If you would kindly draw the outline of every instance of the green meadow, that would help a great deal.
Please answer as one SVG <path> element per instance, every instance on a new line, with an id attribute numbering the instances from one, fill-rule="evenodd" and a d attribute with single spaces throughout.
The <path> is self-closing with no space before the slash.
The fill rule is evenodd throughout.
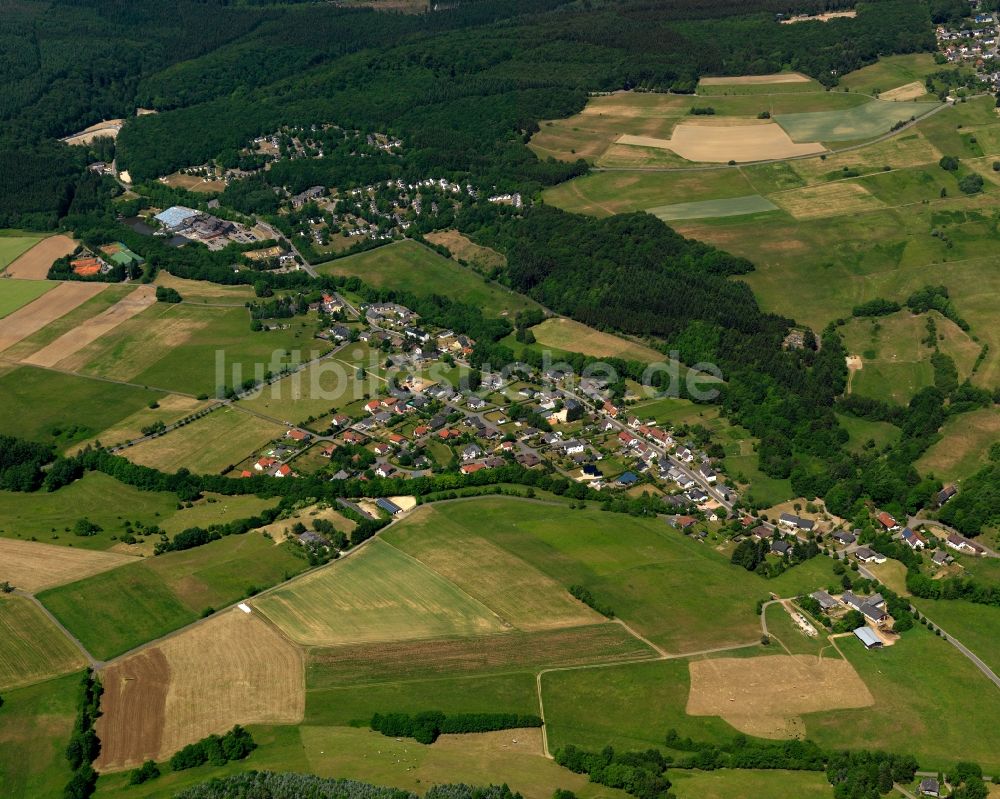
<path id="1" fill-rule="evenodd" d="M 44 238 L 46 234 L 32 233 L 18 230 L 2 229 L 0 233 L 0 273 L 21 255 Z"/>
<path id="2" fill-rule="evenodd" d="M 7 316 L 22 307 L 32 302 L 56 286 L 56 282 L 28 280 L 5 280 L 0 285 L 0 318 Z M 4 240 L 0 238 L 0 244 Z"/>

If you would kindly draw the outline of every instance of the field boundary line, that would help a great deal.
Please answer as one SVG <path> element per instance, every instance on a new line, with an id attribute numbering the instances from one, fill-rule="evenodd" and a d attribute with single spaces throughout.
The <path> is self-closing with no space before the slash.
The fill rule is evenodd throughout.
<path id="1" fill-rule="evenodd" d="M 34 603 L 42 612 L 57 628 L 83 655 L 88 662 L 89 666 L 96 671 L 103 667 L 104 663 L 96 659 L 86 648 L 79 639 L 74 636 L 44 604 L 33 594 L 16 588 L 12 593 L 17 596 L 23 597 Z"/>

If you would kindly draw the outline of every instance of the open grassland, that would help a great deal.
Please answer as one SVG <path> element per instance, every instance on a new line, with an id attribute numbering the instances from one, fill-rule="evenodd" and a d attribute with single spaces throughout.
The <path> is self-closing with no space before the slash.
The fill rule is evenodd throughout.
<path id="1" fill-rule="evenodd" d="M 455 259 L 464 261 L 478 271 L 488 273 L 495 268 L 502 267 L 506 264 L 506 257 L 495 250 L 475 243 L 471 239 L 454 229 L 428 233 L 425 237 L 431 243 L 447 247 Z"/>
<path id="2" fill-rule="evenodd" d="M 6 277 L 38 280 L 45 279 L 51 266 L 55 260 L 74 251 L 77 243 L 69 237 L 61 234 L 47 237 L 27 234 L 23 236 L 0 237 L 0 270 Z"/>
<path id="3" fill-rule="evenodd" d="M 197 304 L 230 304 L 236 307 L 242 307 L 245 302 L 253 300 L 255 296 L 252 286 L 242 285 L 225 286 L 205 281 L 183 279 L 164 271 L 159 271 L 153 285 L 173 288 L 181 294 L 183 302 Z"/>
<path id="4" fill-rule="evenodd" d="M 889 133 L 893 125 L 920 116 L 937 107 L 938 103 L 897 102 L 875 100 L 849 109 L 839 109 L 835 111 L 821 111 L 777 114 L 775 120 L 795 142 L 853 142 L 876 137 Z"/>
<path id="5" fill-rule="evenodd" d="M 36 300 L 47 292 L 56 287 L 57 283 L 40 280 L 22 280 L 16 281 L 11 280 L 0 282 L 0 319 Z M 4 240 L 0 238 L 0 245 Z"/>
<path id="6" fill-rule="evenodd" d="M 306 561 L 284 546 L 280 547 L 256 531 L 239 536 L 230 536 L 193 549 L 154 557 L 42 593 L 38 596 L 46 606 L 96 656 L 103 659 L 114 657 L 190 623 L 209 608 L 221 608 L 290 577 L 306 568 Z"/>
<path id="7" fill-rule="evenodd" d="M 357 376 L 357 365 L 341 361 L 341 356 L 349 358 L 356 347 L 352 346 L 335 357 L 324 359 L 269 385 L 264 386 L 255 394 L 240 401 L 239 405 L 252 411 L 298 423 L 302 422 L 309 417 L 323 417 L 334 409 L 340 409 L 364 399 L 366 395 L 374 394 L 383 384 L 375 378 L 366 375 L 359 380 Z"/>
<path id="8" fill-rule="evenodd" d="M 103 445 L 110 447 L 140 438 L 144 435 L 142 429 L 158 423 L 168 425 L 198 412 L 211 404 L 212 400 L 198 400 L 189 396 L 170 394 L 158 400 L 156 408 L 144 407 L 101 432 L 100 437 L 82 442 L 70 449 L 70 453 L 78 451 L 88 445 L 96 445 L 98 441 Z"/>
<path id="9" fill-rule="evenodd" d="M 91 551 L 27 541 L 18 541 L 0 537 L 0 581 L 8 582 L 16 588 L 33 593 L 107 571 L 134 562 L 135 558 L 115 553 Z"/>
<path id="10" fill-rule="evenodd" d="M 462 679 L 509 672 L 524 673 L 542 667 L 557 667 L 645 659 L 655 656 L 655 652 L 619 624 L 604 623 L 532 632 L 511 631 L 498 635 L 459 639 L 388 642 L 312 649 L 309 654 L 307 683 L 310 690 L 342 691 L 346 686 L 395 685 L 405 692 L 407 682 L 451 678 Z"/>
<path id="11" fill-rule="evenodd" d="M 716 717 L 699 718 L 688 716 L 685 710 L 688 698 L 690 677 L 687 660 L 678 659 L 566 671 L 552 671 L 542 675 L 542 694 L 550 751 L 571 744 L 598 750 L 607 744 L 629 750 L 642 750 L 652 747 L 663 747 L 663 735 L 672 727 L 681 735 L 708 742 L 724 742 L 736 735 L 736 730 Z"/>
<path id="12" fill-rule="evenodd" d="M 541 346 L 598 357 L 615 357 L 649 363 L 659 362 L 665 360 L 665 355 L 648 347 L 609 333 L 605 333 L 567 318 L 553 317 L 532 328 L 537 343 Z"/>
<path id="13" fill-rule="evenodd" d="M 811 561 L 764 585 L 759 578 L 730 565 L 723 555 L 678 533 L 659 519 L 610 518 L 599 511 L 573 511 L 571 520 L 561 507 L 491 498 L 474 503 L 453 503 L 435 509 L 452 524 L 512 552 L 562 585 L 582 584 L 627 623 L 670 652 L 688 652 L 718 646 L 752 642 L 760 626 L 749 598 L 770 590 L 788 595 L 828 581 L 830 564 L 822 558 Z M 483 529 L 482 518 L 490 518 L 489 528 Z M 705 617 L 714 619 L 710 626 L 703 623 Z"/>
<path id="14" fill-rule="evenodd" d="M 837 657 L 821 659 L 811 655 L 772 655 L 767 657 L 739 658 L 722 657 L 690 662 L 690 691 L 686 711 L 691 716 L 718 716 L 741 732 L 758 737 L 780 739 L 804 737 L 803 714 L 845 708 L 865 708 L 875 703 L 872 695 L 850 663 Z"/>
<path id="15" fill-rule="evenodd" d="M 967 478 L 988 464 L 988 452 L 992 444 L 1000 440 L 1000 411 L 995 406 L 950 417 L 941 430 L 941 438 L 926 451 L 915 464 L 921 475 L 933 474 L 943 481 L 950 482 Z"/>
<path id="16" fill-rule="evenodd" d="M 860 184 L 848 182 L 838 182 L 788 190 L 771 195 L 774 201 L 796 219 L 809 219 L 838 216 L 875 210 L 885 207 L 884 203 Z"/>
<path id="17" fill-rule="evenodd" d="M 86 664 L 82 654 L 30 599 L 18 596 L 0 597 L 0 690 L 6 690 L 38 682 L 82 668 Z"/>
<path id="18" fill-rule="evenodd" d="M 824 159 L 805 159 L 786 165 L 808 183 L 813 183 L 843 179 L 845 170 L 853 170 L 862 175 L 884 171 L 886 167 L 890 169 L 912 168 L 924 165 L 936 165 L 942 154 L 922 133 L 923 124 L 931 124 L 932 119 L 900 134 L 862 148 L 832 153 Z M 759 167 L 748 167 L 747 169 L 762 169 Z M 889 204 L 898 204 L 890 199 Z"/>
<path id="19" fill-rule="evenodd" d="M 151 402 L 163 398 L 161 393 L 136 387 L 107 383 L 29 366 L 22 366 L 0 375 L 0 394 L 3 398 L 3 412 L 0 416 L 0 433 L 52 443 L 63 449 L 79 441 L 99 436 L 100 432 L 134 413 Z"/>
<path id="20" fill-rule="evenodd" d="M 950 645 L 919 626 L 905 634 L 897 644 L 879 651 L 868 651 L 854 638 L 843 638 L 839 645 L 875 698 L 875 704 L 865 709 L 830 711 L 805 716 L 807 735 L 823 747 L 863 747 L 913 753 L 925 769 L 945 768 L 959 757 L 979 762 L 986 773 L 993 774 L 1000 766 L 1000 752 L 995 745 L 994 719 L 1000 710 L 1000 696 L 994 687 L 969 661 Z"/>
<path id="21" fill-rule="evenodd" d="M 934 63 L 933 57 L 929 52 L 881 57 L 876 63 L 844 75 L 840 81 L 840 87 L 852 92 L 859 92 L 878 96 L 893 89 L 915 81 L 922 82 L 931 73 L 942 68 Z"/>
<path id="22" fill-rule="evenodd" d="M 44 234 L 40 234 L 8 229 L 0 230 L 0 273 L 20 256 L 44 238 Z"/>
<path id="23" fill-rule="evenodd" d="M 874 441 L 876 446 L 880 448 L 899 440 L 902 431 L 897 427 L 887 422 L 874 422 L 847 415 L 837 414 L 838 424 L 847 431 L 850 437 L 847 446 L 850 450 L 857 452 L 862 450 L 869 441 Z"/>
<path id="24" fill-rule="evenodd" d="M 238 519 L 242 519 L 257 515 L 266 509 L 274 506 L 277 502 L 276 498 L 263 499 L 253 495 L 241 495 L 231 496 L 209 494 L 201 500 L 178 510 L 170 517 L 162 521 L 160 525 L 169 536 L 196 526 L 207 527 L 213 524 L 221 524 Z"/>
<path id="25" fill-rule="evenodd" d="M 55 492 L 0 492 L 0 536 L 13 539 L 35 539 L 75 550 L 103 550 L 115 545 L 115 539 L 123 533 L 125 521 L 139 522 L 145 525 L 160 524 L 176 511 L 177 496 L 164 492 L 145 492 L 126 485 L 102 473 L 92 472 Z M 86 518 L 103 529 L 94 535 L 82 537 L 74 535 L 71 529 L 79 518 Z"/>
<path id="26" fill-rule="evenodd" d="M 155 290 L 152 286 L 144 285 L 135 289 L 120 301 L 103 312 L 93 317 L 26 358 L 24 362 L 33 365 L 45 367 L 58 367 L 67 371 L 78 371 L 86 361 L 86 357 L 77 356 L 81 351 L 85 351 L 88 346 L 155 303 Z"/>
<path id="27" fill-rule="evenodd" d="M 225 406 L 183 427 L 175 429 L 159 437 L 144 441 L 124 451 L 123 455 L 133 462 L 171 472 L 184 467 L 195 473 L 221 473 L 253 454 L 271 440 L 282 436 L 285 431 L 284 426 L 241 411 L 231 406 Z"/>
<path id="28" fill-rule="evenodd" d="M 0 799 L 23 799 L 27 797 L 59 797 L 72 774 L 65 756 L 65 750 L 74 726 L 80 675 L 75 674 L 36 685 L 3 693 L 4 706 L 0 715 Z"/>
<path id="29" fill-rule="evenodd" d="M 771 799 L 833 799 L 833 787 L 822 772 L 785 771 L 779 770 L 759 771 L 723 769 L 711 772 L 672 770 L 668 774 L 673 784 L 672 791 L 680 799 L 758 799 L 765 796 Z"/>
<path id="30" fill-rule="evenodd" d="M 1000 608 L 968 602 L 963 600 L 916 600 L 915 604 L 920 612 L 926 615 L 935 625 L 940 627 L 971 650 L 979 657 L 996 673 L 1000 674 Z"/>
<path id="31" fill-rule="evenodd" d="M 603 617 L 571 596 L 566 587 L 529 565 L 515 555 L 475 534 L 467 528 L 449 520 L 448 516 L 431 505 L 417 511 L 402 524 L 395 527 L 383 540 L 413 557 L 494 611 L 505 623 L 524 631 L 576 626 L 604 621 Z"/>
<path id="32" fill-rule="evenodd" d="M 0 351 L 6 350 L 72 310 L 103 290 L 105 284 L 76 282 L 59 283 L 55 288 L 38 299 L 0 318 Z"/>
<path id="33" fill-rule="evenodd" d="M 376 540 L 340 563 L 333 564 L 290 585 L 278 589 L 253 604 L 294 641 L 305 645 L 328 646 L 340 644 L 482 635 L 501 632 L 506 626 L 490 609 L 414 559 L 388 544 Z"/>
<path id="34" fill-rule="evenodd" d="M 177 750 L 212 733 L 221 734 L 237 723 L 295 724 L 303 719 L 305 700 L 301 653 L 266 622 L 235 608 L 107 668 L 102 675 L 105 689 L 97 732 L 103 744 L 97 768 L 106 772 L 134 766 L 148 759 L 165 760 Z"/>
<path id="35" fill-rule="evenodd" d="M 317 268 L 321 273 L 345 276 L 357 276 L 369 285 L 378 288 L 390 288 L 419 295 L 440 294 L 481 308 L 483 312 L 492 315 L 511 313 L 531 307 L 537 307 L 534 302 L 497 284 L 489 283 L 473 271 L 412 240 L 407 240 L 336 260 Z"/>
<path id="36" fill-rule="evenodd" d="M 840 329 L 848 352 L 861 358 L 863 367 L 854 374 L 851 385 L 852 393 L 879 399 L 890 399 L 899 404 L 905 404 L 919 390 L 934 383 L 933 370 L 929 359 L 933 351 L 923 342 L 927 337 L 927 319 L 933 319 L 937 330 L 936 343 L 941 352 L 952 357 L 957 367 L 960 381 L 969 376 L 981 347 L 953 322 L 936 312 L 920 315 L 914 315 L 905 310 L 889 316 L 872 319 L 853 319 Z"/>

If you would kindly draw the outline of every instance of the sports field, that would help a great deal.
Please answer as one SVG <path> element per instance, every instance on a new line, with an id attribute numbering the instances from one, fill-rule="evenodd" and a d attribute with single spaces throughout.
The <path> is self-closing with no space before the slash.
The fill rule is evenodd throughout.
<path id="1" fill-rule="evenodd" d="M 482 635 L 501 632 L 506 628 L 504 622 L 486 606 L 400 550 L 376 540 L 342 562 L 327 567 L 255 601 L 253 605 L 293 640 L 301 644 L 314 646 Z"/>
<path id="2" fill-rule="evenodd" d="M 533 301 L 495 284 L 488 283 L 473 271 L 412 240 L 405 240 L 369 251 L 333 261 L 318 267 L 319 273 L 346 276 L 357 276 L 371 286 L 422 295 L 439 294 L 482 308 L 484 312 L 495 316 L 537 306 Z"/>
<path id="3" fill-rule="evenodd" d="M 596 357 L 614 357 L 649 363 L 664 361 L 666 356 L 656 350 L 609 333 L 604 333 L 581 323 L 562 317 L 552 317 L 531 329 L 537 343 L 544 347 L 549 347 L 568 352 L 575 352 Z"/>
<path id="4" fill-rule="evenodd" d="M 939 103 L 895 102 L 875 100 L 849 109 L 800 113 L 779 114 L 773 117 L 795 142 L 829 142 L 858 141 L 876 137 L 889 133 L 894 124 L 921 116 L 936 107 Z"/>
<path id="5" fill-rule="evenodd" d="M 778 206 L 761 195 L 747 195 L 747 196 L 673 204 L 649 208 L 648 212 L 665 221 L 705 218 L 717 218 L 762 213 L 778 210 Z"/>
<path id="6" fill-rule="evenodd" d="M 96 657 L 107 659 L 121 654 L 196 620 L 208 608 L 221 608 L 303 571 L 308 564 L 289 549 L 277 545 L 256 531 L 239 536 L 232 536 L 192 549 L 151 558 L 41 593 L 39 597 L 46 606 Z"/>
<path id="7" fill-rule="evenodd" d="M 286 430 L 284 426 L 241 411 L 234 407 L 228 406 L 220 408 L 189 424 L 124 450 L 122 454 L 133 462 L 171 472 L 183 466 L 193 472 L 207 474 L 224 472 L 248 457 L 273 439 L 282 437 Z"/>
<path id="8" fill-rule="evenodd" d="M 941 438 L 930 447 L 916 463 L 916 468 L 923 474 L 933 474 L 941 480 L 948 482 L 967 478 L 988 464 L 988 453 L 991 445 L 1000 440 L 1000 411 L 995 407 L 977 410 L 950 417 L 945 423 L 941 431 Z"/>
<path id="9" fill-rule="evenodd" d="M 106 690 L 102 699 L 102 714 L 95 727 L 103 745 L 97 767 L 102 771 L 113 771 L 135 766 L 148 759 L 165 760 L 180 748 L 213 733 L 220 735 L 238 723 L 296 724 L 302 720 L 305 703 L 301 653 L 268 624 L 237 609 L 232 609 L 142 652 L 111 665 L 101 675 Z"/>
<path id="10" fill-rule="evenodd" d="M 24 493 L 0 491 L 0 536 L 20 541 L 34 538 L 48 545 L 71 546 L 76 555 L 83 555 L 79 550 L 104 550 L 116 544 L 113 538 L 123 534 L 125 521 L 147 525 L 160 524 L 176 512 L 177 499 L 174 494 L 162 492 L 144 492 L 126 485 L 103 473 L 92 472 L 55 492 Z M 75 536 L 72 532 L 75 521 L 85 517 L 102 528 L 101 532 L 85 537 Z"/>
<path id="11" fill-rule="evenodd" d="M 16 281 L 9 280 L 0 282 L 0 318 L 4 317 L 39 298 L 47 292 L 56 287 L 57 283 L 44 281 L 20 280 Z M 0 238 L 0 244 L 4 240 Z"/>
<path id="12" fill-rule="evenodd" d="M 86 664 L 82 654 L 30 599 L 18 596 L 0 596 L 0 690 L 7 690 L 45 680 L 82 668 Z"/>

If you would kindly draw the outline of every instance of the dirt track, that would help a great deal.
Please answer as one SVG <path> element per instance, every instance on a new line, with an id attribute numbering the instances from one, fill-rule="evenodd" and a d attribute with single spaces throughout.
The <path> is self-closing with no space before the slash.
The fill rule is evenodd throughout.
<path id="1" fill-rule="evenodd" d="M 43 239 L 9 265 L 4 272 L 5 276 L 13 278 L 41 280 L 47 277 L 48 271 L 54 261 L 73 252 L 77 245 L 75 241 L 67 236 L 60 234 Z"/>
<path id="2" fill-rule="evenodd" d="M 0 320 L 0 353 L 41 329 L 51 322 L 63 316 L 103 290 L 107 284 L 99 283 L 67 282 L 58 286 L 41 297 Z"/>
<path id="3" fill-rule="evenodd" d="M 64 334 L 45 347 L 24 359 L 23 363 L 45 367 L 51 367 L 68 357 L 78 352 L 91 343 L 155 303 L 155 289 L 151 286 L 145 285 L 139 287 L 108 309 Z"/>

